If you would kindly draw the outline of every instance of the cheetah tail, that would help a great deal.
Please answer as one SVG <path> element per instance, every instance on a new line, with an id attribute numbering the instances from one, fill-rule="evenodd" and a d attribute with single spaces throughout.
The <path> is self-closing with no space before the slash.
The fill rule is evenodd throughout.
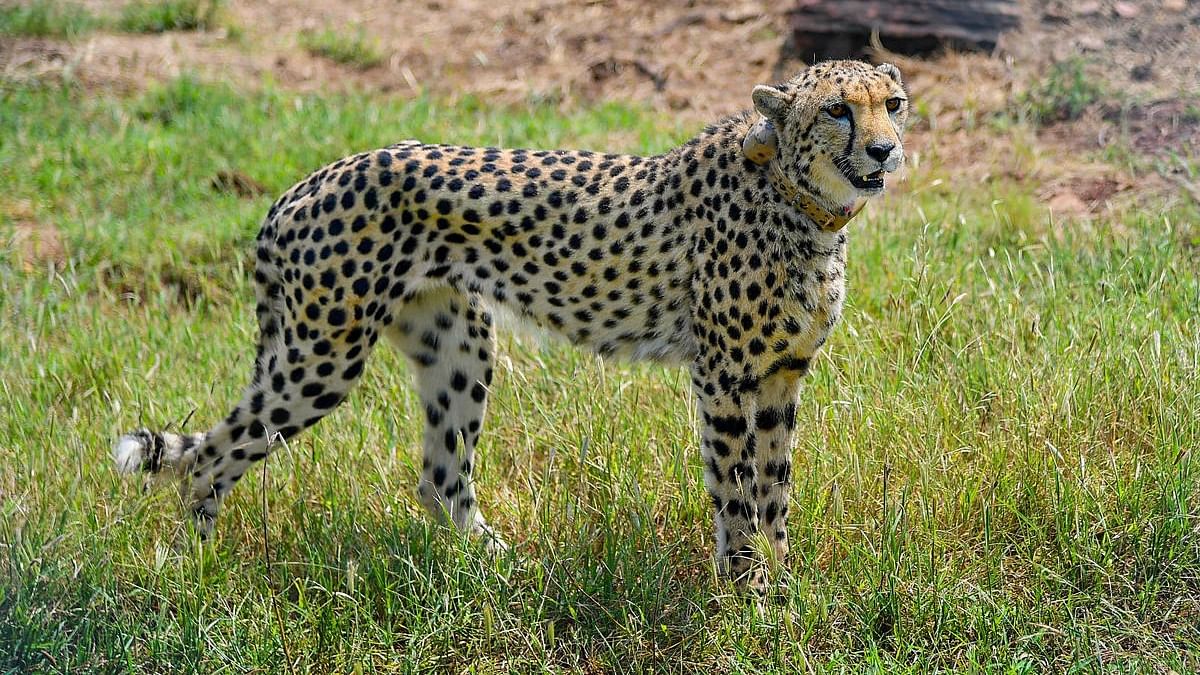
<path id="1" fill-rule="evenodd" d="M 164 470 L 182 477 L 187 474 L 195 463 L 197 450 L 205 438 L 205 433 L 179 434 L 164 432 L 154 432 L 144 429 L 120 436 L 113 448 L 112 454 L 118 470 L 122 473 L 129 474 L 140 472 L 151 474 L 158 474 Z"/>

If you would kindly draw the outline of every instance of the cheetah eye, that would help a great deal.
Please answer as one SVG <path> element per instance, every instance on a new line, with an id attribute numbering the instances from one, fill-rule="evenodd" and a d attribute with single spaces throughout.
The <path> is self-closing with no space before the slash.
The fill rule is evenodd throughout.
<path id="1" fill-rule="evenodd" d="M 886 100 L 885 104 L 886 108 L 889 112 L 895 112 L 899 110 L 903 101 L 903 99 L 899 97 L 893 97 Z"/>
<path id="2" fill-rule="evenodd" d="M 849 108 L 844 104 L 838 103 L 829 106 L 825 108 L 825 112 L 835 119 L 841 119 L 846 118 L 849 114 Z"/>

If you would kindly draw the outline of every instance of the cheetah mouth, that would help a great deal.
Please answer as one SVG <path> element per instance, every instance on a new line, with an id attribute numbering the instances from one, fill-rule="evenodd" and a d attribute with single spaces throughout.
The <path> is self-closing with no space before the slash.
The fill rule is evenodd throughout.
<path id="1" fill-rule="evenodd" d="M 885 184 L 882 170 L 863 175 L 857 175 L 843 169 L 843 174 L 854 187 L 863 190 L 873 191 L 882 190 Z"/>

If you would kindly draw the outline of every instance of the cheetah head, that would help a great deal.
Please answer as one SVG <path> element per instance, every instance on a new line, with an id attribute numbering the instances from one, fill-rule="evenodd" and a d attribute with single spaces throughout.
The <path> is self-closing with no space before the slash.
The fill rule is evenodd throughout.
<path id="1" fill-rule="evenodd" d="M 884 64 L 874 67 L 859 61 L 830 61 L 814 65 L 785 83 L 773 86 L 755 86 L 752 96 L 755 108 L 764 117 L 750 132 L 743 146 L 746 157 L 760 164 L 776 160 L 787 177 L 832 211 L 843 211 L 862 199 L 882 193 L 885 187 L 884 174 L 896 171 L 904 161 L 902 137 L 908 113 L 908 101 L 899 70 L 894 65 Z"/>

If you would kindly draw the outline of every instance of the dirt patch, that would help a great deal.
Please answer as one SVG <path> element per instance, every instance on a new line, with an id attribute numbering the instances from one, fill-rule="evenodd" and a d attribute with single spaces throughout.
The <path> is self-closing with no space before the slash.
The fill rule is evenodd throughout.
<path id="1" fill-rule="evenodd" d="M 1122 130 L 1132 148 L 1140 152 L 1153 155 L 1200 155 L 1200 100 L 1183 100 L 1176 98 L 1140 105 L 1136 105 L 1124 110 L 1115 110 L 1106 115 L 1106 121 L 1119 126 Z"/>
<path id="2" fill-rule="evenodd" d="M 67 252 L 60 231 L 54 225 L 43 222 L 37 218 L 33 204 L 25 200 L 10 201 L 0 200 L 0 255 L 9 255 L 14 262 L 27 272 L 62 265 L 67 258 Z"/>
<path id="3" fill-rule="evenodd" d="M 1134 172 L 1123 167 L 1104 167 L 1109 175 L 1098 179 L 1093 172 L 1066 172 L 1046 188 L 1063 203 L 1071 201 L 1064 194 L 1074 195 L 1093 212 L 1103 205 L 1129 198 L 1145 201 L 1181 194 L 1196 200 L 1197 188 L 1179 173 L 1176 158 L 1200 158 L 1200 3 L 1183 0 L 1144 1 L 1122 0 L 1090 0 L 1067 2 L 1027 2 L 1028 23 L 1020 36 L 1010 36 L 1004 47 L 1024 66 L 1019 91 L 1029 91 L 1044 73 L 1056 64 L 1073 63 L 1082 71 L 1088 86 L 1097 88 L 1096 98 L 1076 118 L 1050 123 L 1039 131 L 1038 141 L 1049 154 L 1061 158 L 1088 157 L 1091 165 L 1099 165 L 1098 156 L 1119 147 L 1129 153 Z"/>
<path id="4" fill-rule="evenodd" d="M 1088 206 L 1088 212 L 1097 212 L 1100 206 L 1126 202 L 1145 203 L 1181 195 L 1200 204 L 1200 186 L 1189 177 L 1183 163 L 1200 159 L 1200 109 L 1197 101 L 1175 98 L 1119 107 L 1098 105 L 1077 119 L 1052 124 L 1039 130 L 1038 142 L 1047 154 L 1065 163 L 1079 157 L 1087 160 L 1080 168 L 1058 172 L 1046 189 L 1055 194 L 1065 191 L 1076 193 Z M 1115 148 L 1120 149 L 1116 155 L 1128 154 L 1130 158 L 1119 166 L 1106 163 L 1095 158 Z"/>
<path id="5" fill-rule="evenodd" d="M 5 246 L 19 263 L 26 273 L 61 266 L 67 258 L 66 250 L 59 231 L 55 226 L 27 220 L 20 220 L 12 224 L 11 231 L 4 242 Z"/>
<path id="6" fill-rule="evenodd" d="M 1186 0 L 1060 0 L 1040 1 L 1026 0 L 1028 21 L 1020 33 L 1011 35 L 1003 42 L 1005 49 L 1017 59 L 1038 70 L 1050 63 L 1080 58 L 1088 65 L 1088 73 L 1114 95 L 1141 100 L 1153 100 L 1167 95 L 1193 97 L 1200 94 L 1200 3 Z"/>
<path id="7" fill-rule="evenodd" d="M 71 45 L 53 40 L 35 38 L 11 40 L 7 38 L 0 40 L 0 76 L 6 80 L 14 80 L 35 79 L 62 75 L 71 62 L 74 51 Z"/>
<path id="8" fill-rule="evenodd" d="M 1118 173 L 1099 167 L 1095 175 L 1076 174 L 1057 177 L 1037 192 L 1038 197 L 1055 216 L 1081 217 L 1099 213 L 1112 209 L 1134 197 L 1136 184 Z"/>
<path id="9" fill-rule="evenodd" d="M 399 4 L 370 0 L 327 3 L 314 0 L 266 0 L 253 3 L 230 3 L 226 23 L 233 28 L 211 32 L 150 35 L 92 34 L 73 44 L 54 43 L 58 53 L 46 54 L 45 45 L 19 39 L 0 46 L 0 70 L 12 76 L 24 70 L 43 74 L 58 68 L 89 87 L 122 89 L 175 76 L 185 70 L 254 85 L 267 75 L 278 85 L 297 90 L 365 88 L 381 92 L 426 93 L 452 98 L 469 94 L 508 104 L 537 99 L 573 104 L 605 99 L 631 100 L 705 120 L 744 108 L 754 83 L 773 81 L 784 34 L 783 6 L 771 2 L 645 3 L 638 0 L 583 0 L 492 2 L 481 0 L 442 0 Z M 360 71 L 305 52 L 298 44 L 299 33 L 327 28 L 364 33 L 386 54 L 381 65 Z"/>

